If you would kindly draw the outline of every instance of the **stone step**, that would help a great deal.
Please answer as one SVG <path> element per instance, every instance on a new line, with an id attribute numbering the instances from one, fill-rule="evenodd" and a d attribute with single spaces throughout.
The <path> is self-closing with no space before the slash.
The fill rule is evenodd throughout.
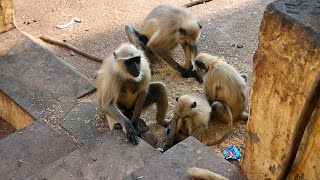
<path id="1" fill-rule="evenodd" d="M 61 126 L 65 129 L 83 144 L 88 147 L 93 147 L 97 143 L 102 142 L 100 141 L 108 135 L 105 133 L 99 132 L 98 129 L 95 124 L 97 124 L 96 119 L 97 114 L 98 116 L 98 109 L 95 103 L 96 102 L 80 102 L 62 119 L 59 122 Z"/>
<path id="2" fill-rule="evenodd" d="M 72 66 L 61 60 L 50 51 L 44 48 L 32 40 L 16 28 L 8 32 L 0 34 L 0 99 L 4 98 L 8 101 L 12 100 L 17 104 L 17 108 L 21 108 L 29 114 L 35 119 L 46 116 L 48 120 L 58 121 L 68 113 L 77 103 L 78 98 L 94 90 L 94 85 L 86 77 L 75 70 Z M 12 124 L 18 129 L 23 128 L 31 122 L 20 124 L 24 119 L 12 110 L 12 102 L 5 102 L 0 101 L 0 115 L 8 122 L 12 121 Z M 9 97 L 2 97 L 2 94 Z"/>
<path id="3" fill-rule="evenodd" d="M 226 177 L 230 179 L 246 179 L 241 170 L 220 156 L 209 148 L 193 137 L 188 137 L 188 138 L 174 146 L 169 150 L 153 159 L 147 164 L 143 167 L 140 168 L 126 177 L 127 180 L 133 179 L 164 180 L 171 180 L 192 179 L 187 173 L 187 169 L 191 167 L 195 167 L 204 168 Z"/>
<path id="4" fill-rule="evenodd" d="M 16 132 L 5 138 L 0 141 L 0 169 L 1 179 L 24 179 L 29 176 L 42 170 L 48 165 L 54 162 L 64 156 L 77 149 L 76 144 L 72 140 L 72 139 L 58 132 L 52 128 L 50 124 L 41 119 L 39 119 L 27 127 Z"/>
<path id="5" fill-rule="evenodd" d="M 126 137 L 122 130 L 113 130 L 101 139 L 101 143 L 95 144 L 95 146 L 89 148 L 84 146 L 55 162 L 42 171 L 31 176 L 28 179 L 32 180 L 37 179 L 55 179 L 59 180 L 64 179 L 112 179 L 110 180 L 118 179 L 122 179 L 134 171 L 143 166 L 160 154 L 161 153 L 157 151 L 151 146 L 141 139 L 138 145 L 134 145 L 128 142 Z"/>

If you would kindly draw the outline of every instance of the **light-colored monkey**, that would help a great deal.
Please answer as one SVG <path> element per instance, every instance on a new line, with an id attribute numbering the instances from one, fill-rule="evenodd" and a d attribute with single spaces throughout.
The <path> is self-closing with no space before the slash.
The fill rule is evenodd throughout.
<path id="1" fill-rule="evenodd" d="M 229 179 L 218 174 L 213 172 L 206 169 L 193 167 L 191 168 L 189 168 L 188 171 L 189 175 L 194 178 L 198 179 L 207 180 L 229 180 Z"/>
<path id="2" fill-rule="evenodd" d="M 204 84 L 204 92 L 210 104 L 211 103 L 217 100 L 221 101 L 227 105 L 230 109 L 235 120 L 236 119 L 248 120 L 248 114 L 244 111 L 248 104 L 248 92 L 249 90 L 246 81 L 246 76 L 240 75 L 236 69 L 225 61 L 219 57 L 210 55 L 206 53 L 199 53 L 194 60 L 197 67 L 205 71 L 203 78 Z"/>
<path id="3" fill-rule="evenodd" d="M 130 42 L 143 49 L 150 60 L 157 59 L 158 56 L 180 73 L 182 77 L 195 77 L 200 82 L 202 82 L 201 76 L 193 69 L 193 65 L 191 59 L 198 54 L 197 47 L 197 43 L 199 39 L 201 26 L 199 24 L 196 18 L 187 8 L 175 6 L 161 5 L 152 10 L 147 16 L 143 22 L 142 31 L 138 30 L 128 24 L 125 29 Z M 184 51 L 185 57 L 185 61 L 184 68 L 179 65 L 172 57 L 170 54 L 178 45 L 181 45 Z"/>
<path id="4" fill-rule="evenodd" d="M 214 101 L 211 106 L 206 99 L 201 97 L 189 95 L 184 95 L 177 98 L 177 103 L 174 112 L 174 116 L 170 122 L 168 129 L 167 136 L 167 141 L 165 145 L 164 150 L 166 150 L 189 136 L 193 136 L 207 145 L 214 145 L 220 143 L 229 136 L 232 129 L 233 124 L 233 120 L 231 112 L 229 108 L 220 101 Z M 226 132 L 220 133 L 213 133 L 211 128 L 208 129 L 208 126 L 212 124 L 214 119 L 216 121 L 228 122 L 228 127 Z"/>
<path id="5" fill-rule="evenodd" d="M 137 136 L 139 132 L 143 132 L 147 131 L 147 127 L 143 120 L 139 118 L 142 110 L 154 103 L 157 105 L 157 114 L 156 118 L 157 122 L 164 126 L 165 124 L 165 117 L 168 106 L 167 92 L 164 84 L 160 82 L 154 82 L 150 83 L 151 76 L 148 59 L 147 59 L 142 51 L 137 49 L 133 44 L 125 43 L 118 48 L 108 58 L 104 60 L 101 68 L 98 73 L 97 82 L 97 103 L 100 109 L 101 115 L 106 116 L 111 130 L 115 123 L 120 123 L 123 129 L 132 143 L 137 144 L 138 140 Z"/>

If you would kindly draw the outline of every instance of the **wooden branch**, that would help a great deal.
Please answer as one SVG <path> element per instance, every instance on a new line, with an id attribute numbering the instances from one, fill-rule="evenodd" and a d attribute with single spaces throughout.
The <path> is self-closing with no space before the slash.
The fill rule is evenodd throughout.
<path id="1" fill-rule="evenodd" d="M 318 102 L 320 98 L 320 75 L 319 73 L 308 96 L 305 103 L 295 127 L 292 138 L 292 143 L 288 153 L 283 163 L 282 167 L 282 171 L 279 176 L 278 180 L 288 179 L 287 178 L 293 166 L 294 161 L 296 157 L 301 141 L 306 128 L 311 118 L 313 112 L 316 107 Z"/>
<path id="2" fill-rule="evenodd" d="M 69 49 L 73 50 L 78 53 L 88 58 L 101 63 L 103 62 L 103 59 L 99 58 L 95 56 L 85 52 L 74 46 L 68 43 L 62 42 L 48 36 L 44 35 L 39 38 L 43 40 L 43 41 L 48 42 L 52 44 L 58 45 L 66 48 Z"/>
<path id="3" fill-rule="evenodd" d="M 187 8 L 200 4 L 207 2 L 213 1 L 211 0 L 196 0 L 198 1 L 191 2 L 184 5 L 183 6 Z"/>

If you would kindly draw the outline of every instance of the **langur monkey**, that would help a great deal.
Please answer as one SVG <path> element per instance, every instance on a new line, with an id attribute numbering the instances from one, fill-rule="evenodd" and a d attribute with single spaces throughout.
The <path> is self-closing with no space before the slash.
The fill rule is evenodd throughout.
<path id="1" fill-rule="evenodd" d="M 197 179 L 206 180 L 229 180 L 229 179 L 218 174 L 213 172 L 206 169 L 193 167 L 188 169 L 188 174 L 192 177 Z"/>
<path id="2" fill-rule="evenodd" d="M 234 119 L 248 120 L 248 114 L 244 111 L 248 104 L 248 89 L 246 81 L 247 79 L 245 75 L 240 75 L 234 67 L 219 57 L 210 55 L 206 53 L 199 53 L 194 60 L 197 68 L 201 69 L 205 71 L 203 78 L 204 82 L 204 91 L 205 95 L 210 103 L 217 100 L 221 101 L 227 105 L 230 109 Z"/>
<path id="3" fill-rule="evenodd" d="M 113 129 L 114 123 L 120 123 L 129 140 L 134 144 L 138 144 L 138 134 L 147 131 L 147 127 L 143 120 L 139 118 L 142 110 L 155 103 L 157 108 L 157 113 L 156 118 L 157 122 L 164 126 L 165 126 L 165 117 L 168 107 L 168 99 L 165 85 L 160 82 L 150 82 L 151 76 L 148 59 L 147 59 L 142 51 L 137 49 L 134 45 L 128 43 L 124 43 L 113 52 L 114 53 L 104 60 L 101 68 L 98 73 L 97 82 L 97 103 L 102 116 L 106 116 L 110 129 Z"/>
<path id="4" fill-rule="evenodd" d="M 200 141 L 207 145 L 215 145 L 220 143 L 228 137 L 231 132 L 233 124 L 233 120 L 232 115 L 230 110 L 223 102 L 219 101 L 214 101 L 211 106 L 206 99 L 201 97 L 189 95 L 184 95 L 176 99 L 177 103 L 174 112 L 174 116 L 169 123 L 169 127 L 167 131 L 167 141 L 163 149 L 166 150 L 172 147 L 172 146 L 185 139 L 189 136 L 193 136 Z M 208 129 L 209 124 L 211 124 L 212 120 L 216 120 L 228 123 L 228 128 L 225 134 L 213 134 L 209 132 L 212 129 Z M 205 138 L 206 136 L 210 136 L 210 138 Z"/>
<path id="5" fill-rule="evenodd" d="M 198 54 L 197 45 L 200 35 L 200 29 L 202 28 L 195 17 L 187 8 L 166 5 L 162 5 L 152 10 L 147 16 L 143 22 L 142 31 L 136 29 L 130 25 L 126 25 L 125 29 L 129 42 L 143 49 L 148 57 L 151 61 L 159 57 L 162 59 L 174 69 L 180 73 L 182 77 L 195 77 L 202 84 L 202 78 L 194 69 L 191 59 Z M 185 63 L 183 68 L 174 60 L 170 54 L 179 44 L 182 46 L 185 56 Z"/>

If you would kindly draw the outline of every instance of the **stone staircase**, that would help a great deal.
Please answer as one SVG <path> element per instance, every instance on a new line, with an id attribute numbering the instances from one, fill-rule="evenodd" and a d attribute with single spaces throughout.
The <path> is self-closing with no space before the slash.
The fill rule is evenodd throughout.
<path id="1" fill-rule="evenodd" d="M 194 166 L 208 169 L 232 179 L 246 179 L 241 170 L 219 156 L 210 149 L 192 137 L 186 139 L 164 153 L 158 151 L 141 139 L 139 145 L 133 145 L 127 141 L 125 134 L 120 130 L 114 130 L 107 133 L 101 133 L 93 123 L 97 113 L 97 108 L 93 102 L 77 102 L 77 98 L 93 90 L 94 86 L 86 78 L 64 63 L 43 48 L 23 35 L 17 30 L 13 30 L 8 33 L 14 34 L 14 38 L 5 33 L 0 35 L 0 39 L 11 45 L 11 49 L 0 50 L 1 65 L 0 70 L 0 87 L 3 92 L 36 120 L 26 127 L 5 138 L 0 141 L 0 169 L 1 179 L 60 179 L 165 179 L 192 179 L 187 174 L 187 168 Z M 19 74 L 20 69 L 25 74 L 16 76 L 13 72 Z M 39 69 L 32 69 L 32 65 L 36 65 Z M 56 92 L 48 95 L 45 94 L 52 91 Z M 54 85 L 46 84 L 48 80 Z M 50 107 L 61 107 L 54 110 Z M 58 115 L 51 111 L 59 111 Z M 32 54 L 27 49 L 31 47 Z M 27 74 L 30 67 L 31 74 Z M 57 88 L 61 84 L 66 85 Z M 49 69 L 40 70 L 45 67 Z M 13 109 L 5 111 L 16 111 Z"/>

